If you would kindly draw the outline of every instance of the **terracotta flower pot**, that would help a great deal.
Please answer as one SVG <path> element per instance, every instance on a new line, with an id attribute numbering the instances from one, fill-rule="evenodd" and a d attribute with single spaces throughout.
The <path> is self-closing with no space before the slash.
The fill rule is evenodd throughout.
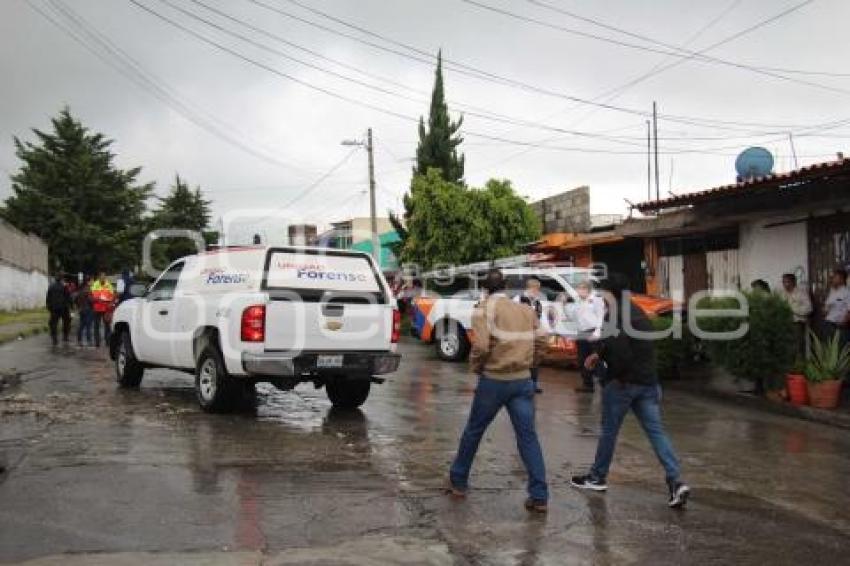
<path id="1" fill-rule="evenodd" d="M 804 375 L 800 374 L 792 374 L 790 373 L 786 375 L 786 386 L 790 403 L 797 406 L 802 406 L 809 403 L 809 399 L 807 383 Z"/>
<path id="2" fill-rule="evenodd" d="M 811 406 L 818 408 L 833 409 L 837 407 L 840 399 L 841 384 L 841 380 L 831 380 L 821 382 L 808 384 L 808 392 Z"/>

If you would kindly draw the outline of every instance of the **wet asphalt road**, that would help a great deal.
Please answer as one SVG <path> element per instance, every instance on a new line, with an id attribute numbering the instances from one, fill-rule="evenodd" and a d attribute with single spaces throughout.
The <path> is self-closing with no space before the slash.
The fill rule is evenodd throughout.
<path id="1" fill-rule="evenodd" d="M 474 382 L 463 366 L 436 361 L 430 348 L 402 343 L 403 366 L 384 386 L 376 386 L 361 413 L 342 414 L 332 411 L 323 391 L 305 385 L 290 393 L 262 386 L 257 412 L 208 416 L 197 409 L 190 376 L 172 371 L 148 371 L 140 391 L 118 391 L 104 352 L 71 348 L 52 351 L 42 336 L 0 347 L 0 370 L 18 369 L 22 383 L 0 392 L 0 460 L 8 469 L 0 478 L 0 563 L 34 559 L 33 564 L 103 563 L 310 564 L 846 564 L 850 558 L 850 436 L 847 431 L 730 406 L 672 391 L 665 396 L 665 417 L 695 495 L 687 511 L 668 510 L 662 471 L 634 419 L 626 420 L 607 495 L 578 493 L 568 487 L 570 474 L 586 469 L 595 451 L 599 398 L 572 392 L 578 380 L 571 370 L 545 369 L 542 377 L 545 393 L 538 398 L 538 418 L 552 494 L 548 517 L 529 516 L 523 508 L 525 479 L 506 414 L 500 415 L 482 444 L 472 478 L 473 490 L 465 503 L 448 500 L 440 491 L 468 410 Z"/>

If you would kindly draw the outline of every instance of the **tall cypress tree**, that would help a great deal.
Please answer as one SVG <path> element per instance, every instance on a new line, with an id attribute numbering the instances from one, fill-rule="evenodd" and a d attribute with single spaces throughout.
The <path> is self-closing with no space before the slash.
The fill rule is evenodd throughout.
<path id="1" fill-rule="evenodd" d="M 442 67 L 441 52 L 439 52 L 435 74 L 435 81 L 431 99 L 429 118 L 427 128 L 423 117 L 420 117 L 419 130 L 419 143 L 416 154 L 416 164 L 413 169 L 413 175 L 425 175 L 431 167 L 440 169 L 442 177 L 446 182 L 464 184 L 464 156 L 456 150 L 463 140 L 458 133 L 463 121 L 462 117 L 455 122 L 451 121 L 445 99 Z"/>
<path id="2" fill-rule="evenodd" d="M 464 185 L 464 172 L 465 158 L 457 149 L 464 139 L 458 134 L 463 122 L 462 117 L 455 121 L 451 120 L 445 98 L 441 51 L 439 51 L 435 73 L 435 80 L 431 98 L 429 117 L 427 125 L 421 116 L 418 129 L 419 141 L 416 153 L 416 163 L 413 169 L 413 178 L 427 174 L 430 169 L 437 169 L 445 182 Z M 393 251 L 399 256 L 406 243 L 408 234 L 403 222 L 390 211 L 389 218 L 400 238 Z M 413 214 L 413 202 L 412 195 L 416 184 L 411 182 L 410 194 L 404 194 L 404 221 L 409 222 Z"/>

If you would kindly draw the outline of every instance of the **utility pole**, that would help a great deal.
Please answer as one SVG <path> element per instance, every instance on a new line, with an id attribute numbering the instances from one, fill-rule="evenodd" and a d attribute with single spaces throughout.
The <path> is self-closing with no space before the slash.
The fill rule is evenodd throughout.
<path id="1" fill-rule="evenodd" d="M 647 198 L 647 202 L 652 201 L 651 184 L 651 176 L 652 172 L 651 157 L 651 125 L 649 120 L 646 120 L 647 134 L 647 192 L 648 190 Z"/>
<path id="2" fill-rule="evenodd" d="M 657 121 L 657 106 L 655 101 L 653 101 L 653 125 L 654 145 L 654 149 L 655 157 L 654 155 L 655 173 L 656 197 L 656 201 L 660 200 L 660 189 L 658 153 L 658 144 Z"/>
<path id="3" fill-rule="evenodd" d="M 369 184 L 370 196 L 370 206 L 371 234 L 373 257 L 380 270 L 381 267 L 381 250 L 379 246 L 379 242 L 376 213 L 376 193 L 374 169 L 372 127 L 367 129 L 367 138 L 366 147 L 368 155 Z"/>
<path id="4" fill-rule="evenodd" d="M 374 168 L 374 158 L 372 128 L 367 128 L 367 136 L 365 141 L 348 139 L 341 142 L 343 146 L 359 146 L 363 147 L 367 150 L 368 162 L 370 205 L 370 222 L 372 251 L 372 255 L 379 268 L 381 267 L 381 251 L 379 245 L 376 211 L 376 190 Z"/>
<path id="5" fill-rule="evenodd" d="M 794 163 L 794 168 L 797 169 L 798 167 L 798 163 L 797 156 L 794 144 L 793 136 L 792 132 L 788 132 L 789 141 Z"/>

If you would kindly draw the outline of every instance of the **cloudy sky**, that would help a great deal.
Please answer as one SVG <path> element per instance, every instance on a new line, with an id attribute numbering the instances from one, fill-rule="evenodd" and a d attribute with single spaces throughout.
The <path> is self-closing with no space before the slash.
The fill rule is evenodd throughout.
<path id="1" fill-rule="evenodd" d="M 120 166 L 143 166 L 142 180 L 155 181 L 162 195 L 176 172 L 203 188 L 214 201 L 216 215 L 240 209 L 302 217 L 323 223 L 368 213 L 366 156 L 362 149 L 341 146 L 341 139 L 362 138 L 367 127 L 374 130 L 379 211 L 398 207 L 409 178 L 417 137 L 415 120 L 427 111 L 436 50 L 444 51 L 446 92 L 452 111 L 464 114 L 466 178 L 474 186 L 494 177 L 511 179 L 520 194 L 535 199 L 584 184 L 591 186 L 592 212 L 623 213 L 626 203 L 646 200 L 646 121 L 654 100 L 658 101 L 661 193 L 683 193 L 733 181 L 735 154 L 749 145 L 762 145 L 775 153 L 777 170 L 793 169 L 791 131 L 799 165 L 831 159 L 850 145 L 850 69 L 848 65 L 850 4 L 844 0 L 720 0 L 716 2 L 673 0 L 199 0 L 0 0 L 0 198 L 9 195 L 8 174 L 18 168 L 11 137 L 31 138 L 30 128 L 48 128 L 50 118 L 66 103 L 85 124 L 114 138 Z"/>

